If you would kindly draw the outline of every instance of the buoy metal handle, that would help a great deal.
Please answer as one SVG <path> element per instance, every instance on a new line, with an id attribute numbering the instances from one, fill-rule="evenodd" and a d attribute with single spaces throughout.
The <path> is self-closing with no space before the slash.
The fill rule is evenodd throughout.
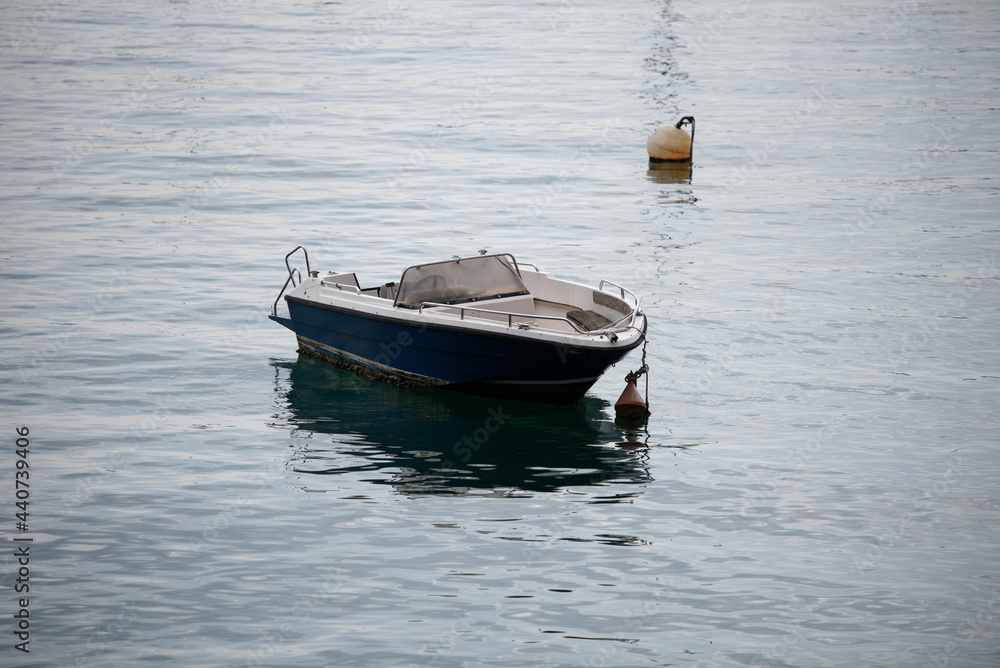
<path id="1" fill-rule="evenodd" d="M 695 118 L 692 116 L 683 116 L 677 123 L 675 127 L 679 129 L 686 123 L 690 124 L 691 128 L 690 158 L 693 162 L 693 152 L 695 132 Z"/>

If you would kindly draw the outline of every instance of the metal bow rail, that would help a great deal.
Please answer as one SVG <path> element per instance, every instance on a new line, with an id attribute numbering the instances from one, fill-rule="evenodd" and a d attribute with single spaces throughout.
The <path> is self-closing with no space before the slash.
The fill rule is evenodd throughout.
<path id="1" fill-rule="evenodd" d="M 304 246 L 299 245 L 285 256 L 285 263 L 288 273 L 288 277 L 285 282 L 274 302 L 271 311 L 272 315 L 277 315 L 277 305 L 283 294 L 290 284 L 294 289 L 301 281 L 301 271 L 297 268 L 292 268 L 289 263 L 289 257 L 299 250 L 303 251 L 307 270 L 307 275 L 312 275 L 307 251 Z M 296 282 L 296 275 L 298 275 L 298 282 Z"/>

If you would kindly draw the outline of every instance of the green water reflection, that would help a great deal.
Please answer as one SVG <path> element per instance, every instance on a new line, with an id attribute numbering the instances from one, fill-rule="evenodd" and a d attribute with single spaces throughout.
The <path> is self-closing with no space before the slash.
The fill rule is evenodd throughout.
<path id="1" fill-rule="evenodd" d="M 589 395 L 579 405 L 557 406 L 485 398 L 437 389 L 406 389 L 371 380 L 301 355 L 295 362 L 274 362 L 280 425 L 291 429 L 297 445 L 288 467 L 303 476 L 307 488 L 323 489 L 325 476 L 350 476 L 355 480 L 392 487 L 405 495 L 468 495 L 523 496 L 569 488 L 595 496 L 595 502 L 614 502 L 641 493 L 641 489 L 622 493 L 620 485 L 640 485 L 650 482 L 643 432 L 629 432 L 613 424 L 609 402 Z"/>

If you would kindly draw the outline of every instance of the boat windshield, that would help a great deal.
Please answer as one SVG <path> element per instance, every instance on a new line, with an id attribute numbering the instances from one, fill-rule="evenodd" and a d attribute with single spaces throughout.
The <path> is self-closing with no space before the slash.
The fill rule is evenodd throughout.
<path id="1" fill-rule="evenodd" d="M 529 294 L 520 277 L 512 256 L 505 254 L 472 257 L 409 267 L 402 273 L 394 305 L 406 308 L 417 308 L 424 302 L 454 304 Z"/>

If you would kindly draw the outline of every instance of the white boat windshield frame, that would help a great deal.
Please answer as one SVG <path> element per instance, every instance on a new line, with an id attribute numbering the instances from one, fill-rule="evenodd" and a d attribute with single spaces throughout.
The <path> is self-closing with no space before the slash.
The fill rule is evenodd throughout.
<path id="1" fill-rule="evenodd" d="M 509 253 L 473 256 L 411 266 L 404 270 L 399 282 L 393 305 L 400 308 L 417 309 L 427 302 L 450 305 L 482 301 L 531 294 L 521 279 L 520 272 L 515 258 Z"/>

